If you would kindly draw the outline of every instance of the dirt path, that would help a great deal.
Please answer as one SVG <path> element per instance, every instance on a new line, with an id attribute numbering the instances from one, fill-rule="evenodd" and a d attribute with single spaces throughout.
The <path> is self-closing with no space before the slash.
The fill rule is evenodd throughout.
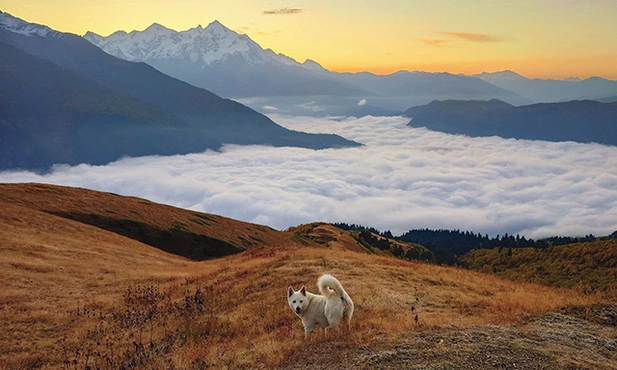
<path id="1" fill-rule="evenodd" d="M 617 304 L 559 313 L 549 313 L 516 327 L 478 326 L 466 330 L 450 329 L 424 330 L 413 332 L 392 340 L 378 339 L 370 345 L 354 346 L 348 342 L 333 340 L 310 344 L 298 350 L 284 369 L 481 369 L 617 369 Z"/>

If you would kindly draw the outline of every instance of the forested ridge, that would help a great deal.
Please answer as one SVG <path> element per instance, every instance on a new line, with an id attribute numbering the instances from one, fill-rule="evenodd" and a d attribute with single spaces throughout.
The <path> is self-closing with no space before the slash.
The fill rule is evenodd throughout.
<path id="1" fill-rule="evenodd" d="M 382 232 L 374 228 L 352 224 L 336 223 L 337 227 L 355 232 L 355 236 L 359 241 L 400 258 L 450 265 L 456 265 L 466 268 L 496 275 L 511 280 L 535 282 L 551 286 L 573 288 L 587 294 L 599 293 L 612 297 L 617 297 L 617 231 L 608 236 L 598 237 L 590 234 L 582 237 L 567 237 L 557 236 L 538 240 L 528 239 L 523 236 L 506 234 L 493 237 L 468 231 L 419 229 L 411 230 L 399 236 L 393 236 L 389 230 Z M 413 247 L 400 247 L 408 245 Z"/>
<path id="2" fill-rule="evenodd" d="M 387 249 L 388 240 L 394 240 L 419 244 L 435 254 L 435 262 L 449 264 L 460 264 L 459 257 L 475 249 L 512 248 L 536 248 L 543 249 L 554 246 L 593 241 L 597 239 L 612 238 L 617 238 L 617 231 L 606 237 L 597 237 L 591 234 L 581 237 L 555 236 L 536 240 L 528 239 L 524 236 L 504 234 L 491 237 L 487 234 L 483 234 L 467 231 L 440 229 L 412 229 L 399 236 L 394 236 L 390 230 L 382 231 L 375 228 L 356 224 L 334 223 L 333 225 L 342 229 L 352 231 L 360 231 L 363 238 L 371 242 L 370 233 L 386 238 L 375 242 L 379 249 Z"/>

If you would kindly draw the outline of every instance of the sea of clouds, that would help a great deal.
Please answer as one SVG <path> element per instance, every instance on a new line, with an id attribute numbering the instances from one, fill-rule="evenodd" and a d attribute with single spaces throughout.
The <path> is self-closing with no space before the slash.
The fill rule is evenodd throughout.
<path id="1" fill-rule="evenodd" d="M 608 235 L 617 229 L 617 147 L 569 142 L 558 143 L 497 138 L 472 138 L 407 127 L 408 119 L 399 117 L 329 118 L 271 116 L 274 121 L 291 129 L 309 132 L 335 133 L 365 145 L 357 148 L 318 150 L 227 145 L 221 150 L 181 156 L 126 158 L 104 166 L 55 166 L 50 173 L 43 175 L 27 172 L 0 172 L 0 182 L 39 182 L 80 187 L 145 198 L 153 201 L 267 225 L 279 229 L 315 221 L 354 223 L 392 231 L 396 236 L 415 228 L 441 228 L 467 230 L 491 235 L 518 234 L 531 238 L 554 236 Z"/>

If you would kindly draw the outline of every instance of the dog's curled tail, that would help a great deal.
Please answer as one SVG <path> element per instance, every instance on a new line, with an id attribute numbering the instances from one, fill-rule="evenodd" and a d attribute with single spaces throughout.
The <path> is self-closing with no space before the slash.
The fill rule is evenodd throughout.
<path id="1" fill-rule="evenodd" d="M 318 287 L 321 295 L 325 296 L 329 298 L 335 295 L 340 297 L 347 298 L 348 296 L 341 284 L 336 278 L 329 274 L 323 274 L 318 280 Z"/>

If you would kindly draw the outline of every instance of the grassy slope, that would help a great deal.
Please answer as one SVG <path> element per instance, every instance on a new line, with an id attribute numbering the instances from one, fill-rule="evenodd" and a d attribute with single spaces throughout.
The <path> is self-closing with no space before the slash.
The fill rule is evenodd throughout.
<path id="1" fill-rule="evenodd" d="M 174 207 L 157 204 L 146 200 L 132 197 L 126 197 L 84 189 L 40 184 L 0 184 L 0 200 L 86 223 L 138 240 L 168 252 L 199 260 L 236 253 L 251 247 L 293 245 L 300 242 L 292 239 L 293 233 L 278 231 L 265 226 L 243 222 L 215 215 L 191 211 Z"/>
<path id="2" fill-rule="evenodd" d="M 406 261 L 350 250 L 356 247 L 338 229 L 314 228 L 309 233 L 329 237 L 326 246 L 306 241 L 306 245 L 281 240 L 274 246 L 249 248 L 243 253 L 206 261 L 194 261 L 172 255 L 123 236 L 102 229 L 26 207 L 26 200 L 9 202 L 3 190 L 0 218 L 0 315 L 0 368 L 116 368 L 133 365 L 137 368 L 301 368 L 306 361 L 328 368 L 378 368 L 422 365 L 486 368 L 471 355 L 485 352 L 506 361 L 510 358 L 496 351 L 501 347 L 529 355 L 528 364 L 542 363 L 543 368 L 562 368 L 569 363 L 582 367 L 617 367 L 615 352 L 605 351 L 617 335 L 614 326 L 590 327 L 586 320 L 569 324 L 564 315 L 547 313 L 570 305 L 588 307 L 599 300 L 570 290 L 507 281 L 477 272 Z M 325 338 L 317 333 L 305 342 L 300 321 L 286 305 L 286 288 L 290 285 L 297 289 L 304 284 L 314 293 L 317 278 L 326 271 L 339 278 L 357 305 L 350 332 L 331 333 Z M 65 191 L 85 201 L 90 191 L 79 189 L 14 185 L 32 190 L 47 209 L 65 210 L 67 198 L 56 194 Z M 134 205 L 135 198 L 116 197 L 116 213 L 124 203 Z M 567 336 L 578 325 L 585 344 Z M 552 338 L 561 330 L 566 341 L 566 345 Z M 594 351 L 579 352 L 590 345 Z M 417 358 L 409 364 L 412 352 Z"/>

